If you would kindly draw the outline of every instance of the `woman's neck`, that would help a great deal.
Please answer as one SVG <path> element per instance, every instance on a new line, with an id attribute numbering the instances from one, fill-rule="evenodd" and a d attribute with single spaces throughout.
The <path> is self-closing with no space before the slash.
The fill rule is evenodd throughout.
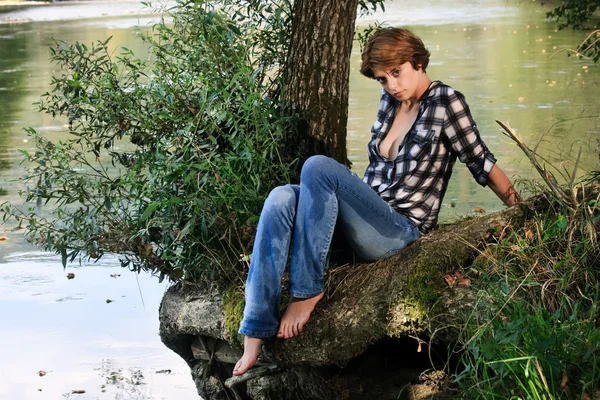
<path id="1" fill-rule="evenodd" d="M 408 109 L 412 109 L 413 106 L 418 104 L 422 97 L 428 89 L 432 82 L 425 72 L 421 72 L 418 85 L 413 97 L 410 98 L 404 101 Z"/>

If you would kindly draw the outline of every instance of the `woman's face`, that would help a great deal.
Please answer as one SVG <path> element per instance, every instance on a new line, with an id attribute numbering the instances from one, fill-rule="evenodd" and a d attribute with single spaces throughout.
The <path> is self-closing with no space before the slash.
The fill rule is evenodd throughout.
<path id="1" fill-rule="evenodd" d="M 424 74 L 420 66 L 415 70 L 410 62 L 406 62 L 396 67 L 379 68 L 373 70 L 374 77 L 390 95 L 401 101 L 409 100 L 418 101 L 417 90 L 421 79 Z"/>

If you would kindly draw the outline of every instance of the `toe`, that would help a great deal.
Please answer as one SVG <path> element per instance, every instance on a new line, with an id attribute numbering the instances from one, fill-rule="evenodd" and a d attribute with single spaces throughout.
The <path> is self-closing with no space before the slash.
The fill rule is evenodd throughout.
<path id="1" fill-rule="evenodd" d="M 281 337 L 283 338 L 287 338 L 287 331 L 288 327 L 287 324 L 283 323 L 280 329 L 281 333 Z"/>
<path id="2" fill-rule="evenodd" d="M 243 359 L 240 359 L 236 364 L 233 371 L 233 375 L 241 375 L 243 372 L 239 369 L 241 368 Z"/>
<path id="3" fill-rule="evenodd" d="M 297 336 L 298 334 L 297 324 L 293 324 L 292 327 L 292 332 L 293 336 Z"/>

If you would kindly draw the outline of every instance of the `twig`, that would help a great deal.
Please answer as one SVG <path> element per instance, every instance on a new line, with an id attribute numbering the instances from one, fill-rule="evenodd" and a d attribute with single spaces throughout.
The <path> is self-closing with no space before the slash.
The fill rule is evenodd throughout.
<path id="1" fill-rule="evenodd" d="M 576 200 L 574 203 L 572 196 L 563 189 L 558 183 L 554 175 L 538 162 L 536 157 L 536 153 L 527 146 L 515 131 L 509 125 L 497 120 L 495 121 L 503 128 L 503 132 L 506 136 L 515 141 L 528 158 L 550 189 L 563 205 L 572 210 L 576 208 Z"/>

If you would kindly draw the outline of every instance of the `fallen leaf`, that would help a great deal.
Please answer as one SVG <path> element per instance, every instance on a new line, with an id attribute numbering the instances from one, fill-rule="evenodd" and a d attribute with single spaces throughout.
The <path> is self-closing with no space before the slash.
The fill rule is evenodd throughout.
<path id="1" fill-rule="evenodd" d="M 586 393 L 583 393 L 582 397 L 581 395 L 581 400 L 592 400 L 590 396 Z"/>
<path id="2" fill-rule="evenodd" d="M 476 206 L 477 207 L 473 207 L 472 211 L 476 213 L 485 213 L 487 210 L 486 209 L 482 207 Z"/>
<path id="3" fill-rule="evenodd" d="M 518 100 L 521 104 L 525 99 L 524 97 L 519 97 Z"/>
<path id="4" fill-rule="evenodd" d="M 46 371 L 40 370 L 39 372 L 38 370 L 38 374 L 41 378 L 42 377 L 46 375 Z"/>
<path id="5" fill-rule="evenodd" d="M 458 286 L 466 287 L 470 287 L 471 285 L 471 280 L 467 278 L 463 278 L 458 281 Z"/>
<path id="6" fill-rule="evenodd" d="M 0 236 L 0 241 L 5 241 L 9 239 L 5 236 Z"/>
<path id="7" fill-rule="evenodd" d="M 528 229 L 525 231 L 525 235 L 528 240 L 533 240 L 535 237 L 534 233 L 530 230 Z"/>
<path id="8" fill-rule="evenodd" d="M 84 390 L 72 390 L 72 394 L 83 394 L 87 392 Z"/>
<path id="9" fill-rule="evenodd" d="M 493 226 L 496 230 L 496 232 L 494 233 L 498 234 L 499 232 L 499 237 L 497 238 L 501 239 L 505 238 L 507 235 L 507 230 L 506 228 L 510 225 L 504 226 L 500 224 L 497 224 Z"/>
<path id="10" fill-rule="evenodd" d="M 447 284 L 450 288 L 452 288 L 456 285 L 457 281 L 457 280 L 454 276 L 447 274 L 444 277 L 445 280 Z"/>
<path id="11" fill-rule="evenodd" d="M 118 277 L 120 277 L 120 274 L 110 274 L 110 276 L 116 279 Z"/>
<path id="12" fill-rule="evenodd" d="M 565 388 L 568 384 L 568 377 L 564 371 L 563 370 L 562 377 L 560 385 L 561 388 Z"/>
<path id="13" fill-rule="evenodd" d="M 71 279 L 74 279 L 75 278 L 75 274 L 73 273 L 69 273 L 68 272 L 67 277 L 69 280 Z"/>
<path id="14" fill-rule="evenodd" d="M 450 288 L 454 288 L 455 286 L 470 287 L 471 285 L 471 280 L 467 278 L 463 278 L 462 273 L 460 272 L 453 272 L 455 273 L 447 274 L 443 277 Z"/>
<path id="15" fill-rule="evenodd" d="M 112 302 L 114 301 L 110 299 L 106 299 L 106 302 L 107 304 Z"/>

